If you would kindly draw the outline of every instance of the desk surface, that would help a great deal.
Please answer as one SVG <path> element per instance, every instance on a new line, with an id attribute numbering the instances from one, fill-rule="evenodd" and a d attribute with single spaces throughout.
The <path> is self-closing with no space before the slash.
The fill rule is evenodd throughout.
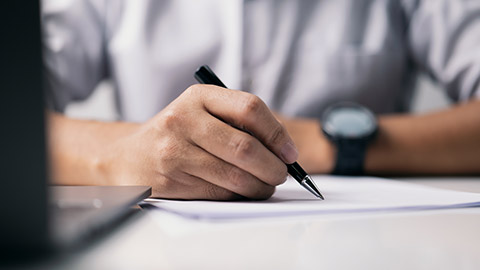
<path id="1" fill-rule="evenodd" d="M 76 253 L 44 263 L 50 269 L 253 269 L 480 269 L 480 208 L 439 210 L 381 214 L 358 214 L 248 220 L 247 221 L 215 223 L 186 220 L 157 210 L 145 211 L 131 219 L 104 239 Z M 438 187 L 463 191 L 480 192 L 480 178 L 407 178 L 401 180 Z"/>

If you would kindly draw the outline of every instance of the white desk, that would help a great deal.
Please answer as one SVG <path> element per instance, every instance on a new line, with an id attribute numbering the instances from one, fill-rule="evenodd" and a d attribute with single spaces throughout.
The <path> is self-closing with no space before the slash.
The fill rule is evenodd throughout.
<path id="1" fill-rule="evenodd" d="M 254 269 L 437 269 L 480 269 L 480 208 L 439 210 L 387 214 L 315 216 L 253 220 L 239 222 L 215 223 L 185 220 L 159 211 L 147 211 L 136 216 L 104 239 L 77 253 L 44 264 L 50 269 Z M 480 192 L 480 178 L 409 178 L 408 181 L 440 187 Z"/>

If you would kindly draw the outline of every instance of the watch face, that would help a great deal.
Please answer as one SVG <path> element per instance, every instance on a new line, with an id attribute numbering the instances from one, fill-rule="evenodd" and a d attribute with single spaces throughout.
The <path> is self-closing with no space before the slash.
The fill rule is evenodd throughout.
<path id="1" fill-rule="evenodd" d="M 338 136 L 348 138 L 361 138 L 369 135 L 376 130 L 376 119 L 366 108 L 353 104 L 343 105 L 336 106 L 326 112 L 323 125 L 326 132 L 333 136 Z"/>

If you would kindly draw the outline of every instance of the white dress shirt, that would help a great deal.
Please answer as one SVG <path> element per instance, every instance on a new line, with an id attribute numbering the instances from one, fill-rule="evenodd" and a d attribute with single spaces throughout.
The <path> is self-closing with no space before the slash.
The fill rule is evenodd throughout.
<path id="1" fill-rule="evenodd" d="M 355 101 L 367 106 L 377 114 L 408 111 L 415 75 L 420 71 L 426 72 L 444 88 L 454 101 L 464 101 L 480 97 L 480 1 L 446 0 L 409 1 L 389 0 L 324 0 L 318 1 L 232 0 L 43 0 L 42 15 L 44 34 L 44 56 L 47 69 L 48 100 L 53 109 L 62 111 L 69 102 L 86 98 L 100 81 L 108 78 L 113 81 L 118 110 L 122 118 L 129 121 L 144 121 L 153 116 L 178 96 L 190 85 L 196 83 L 192 75 L 198 67 L 207 63 L 215 71 L 228 87 L 254 93 L 263 99 L 270 108 L 291 116 L 319 117 L 327 105 L 340 101 Z"/>

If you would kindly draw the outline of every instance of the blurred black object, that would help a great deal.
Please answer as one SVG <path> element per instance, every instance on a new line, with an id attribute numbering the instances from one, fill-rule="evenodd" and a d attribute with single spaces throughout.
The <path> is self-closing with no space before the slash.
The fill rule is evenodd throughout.
<path id="1" fill-rule="evenodd" d="M 42 254 L 48 249 L 48 229 L 45 143 L 43 93 L 42 88 L 42 73 L 40 13 L 39 1 L 0 1 L 0 32 L 1 36 L 0 49 L 0 135 L 0 220 L 0 260 L 11 259 L 15 257 L 25 258 Z"/>

